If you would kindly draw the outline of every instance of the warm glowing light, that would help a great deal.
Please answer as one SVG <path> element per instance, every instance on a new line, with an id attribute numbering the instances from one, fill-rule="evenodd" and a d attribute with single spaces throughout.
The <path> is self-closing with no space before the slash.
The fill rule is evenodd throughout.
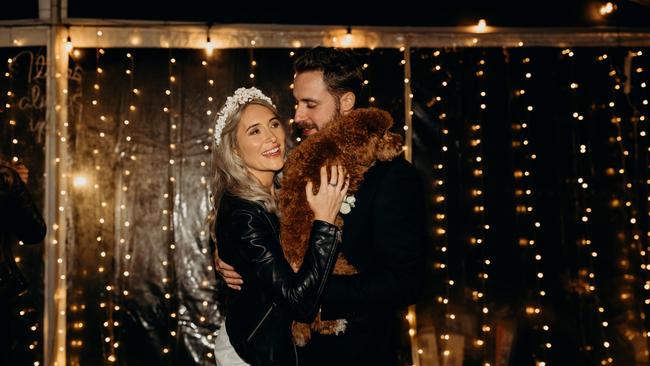
<path id="1" fill-rule="evenodd" d="M 474 28 L 476 33 L 485 33 L 487 29 L 487 23 L 485 19 L 480 19 L 477 24 Z"/>
<path id="2" fill-rule="evenodd" d="M 346 34 L 341 38 L 341 46 L 344 47 L 349 47 L 352 45 L 353 41 L 353 36 L 351 32 L 351 28 L 349 27 L 348 26 Z"/>
<path id="3" fill-rule="evenodd" d="M 67 37 L 67 38 L 64 46 L 67 53 L 70 53 L 73 49 L 73 45 L 70 36 Z"/>
<path id="4" fill-rule="evenodd" d="M 212 42 L 210 37 L 208 35 L 205 46 L 206 52 L 207 55 L 210 56 L 212 55 L 215 47 L 213 42 Z"/>
<path id="5" fill-rule="evenodd" d="M 607 2 L 599 8 L 599 13 L 604 16 L 611 14 L 615 9 L 615 7 L 613 3 L 611 2 Z"/>
<path id="6" fill-rule="evenodd" d="M 82 188 L 88 185 L 89 181 L 88 178 L 82 175 L 75 175 L 73 179 L 73 186 L 77 188 Z"/>

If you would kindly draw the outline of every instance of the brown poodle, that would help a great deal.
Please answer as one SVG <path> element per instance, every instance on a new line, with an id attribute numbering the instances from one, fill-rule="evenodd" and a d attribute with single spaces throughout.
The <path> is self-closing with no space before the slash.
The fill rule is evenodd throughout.
<path id="1" fill-rule="evenodd" d="M 383 161 L 390 160 L 402 153 L 402 140 L 400 135 L 388 132 L 394 121 L 388 112 L 374 108 L 354 110 L 330 123 L 319 133 L 310 137 L 291 152 L 284 169 L 279 200 L 281 215 L 281 242 L 286 258 L 296 271 L 302 263 L 307 246 L 313 218 L 313 214 L 304 196 L 305 183 L 311 180 L 314 184 L 314 193 L 317 193 L 321 166 L 342 165 L 350 176 L 348 197 L 353 196 L 357 191 L 367 170 L 378 160 Z M 292 329 L 294 340 L 300 346 L 305 345 L 310 338 L 312 330 L 325 334 L 337 334 L 345 330 L 346 319 L 322 321 L 319 314 L 312 324 L 294 322 Z M 346 261 L 340 253 L 334 268 L 334 274 L 347 275 L 358 273 L 357 269 Z M 344 215 L 338 214 L 336 225 L 343 228 Z"/>

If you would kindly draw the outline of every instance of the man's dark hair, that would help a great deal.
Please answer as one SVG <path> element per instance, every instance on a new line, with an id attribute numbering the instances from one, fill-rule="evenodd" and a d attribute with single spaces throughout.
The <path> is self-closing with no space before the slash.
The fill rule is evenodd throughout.
<path id="1" fill-rule="evenodd" d="M 11 161 L 11 160 L 8 159 L 2 151 L 0 151 L 0 166 L 7 166 L 12 167 L 13 165 Z"/>
<path id="2" fill-rule="evenodd" d="M 363 80 L 362 69 L 359 61 L 353 53 L 347 50 L 318 46 L 305 51 L 294 63 L 294 71 L 296 74 L 311 71 L 322 71 L 324 80 L 330 93 L 334 95 L 339 96 L 347 92 L 353 92 L 357 98 L 359 98 Z"/>

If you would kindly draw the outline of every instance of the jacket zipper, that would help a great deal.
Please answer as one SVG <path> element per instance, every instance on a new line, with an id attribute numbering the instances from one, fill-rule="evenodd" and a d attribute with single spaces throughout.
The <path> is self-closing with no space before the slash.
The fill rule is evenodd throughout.
<path id="1" fill-rule="evenodd" d="M 275 307 L 275 303 L 272 303 L 268 310 L 266 312 L 262 319 L 260 320 L 249 336 L 248 336 L 246 341 L 249 342 L 250 342 L 251 338 L 253 337 L 270 314 L 274 307 Z"/>
<path id="2" fill-rule="evenodd" d="M 296 345 L 293 341 L 292 343 L 294 352 L 295 362 L 295 366 L 299 366 L 300 365 L 298 357 L 298 353 L 297 350 Z"/>

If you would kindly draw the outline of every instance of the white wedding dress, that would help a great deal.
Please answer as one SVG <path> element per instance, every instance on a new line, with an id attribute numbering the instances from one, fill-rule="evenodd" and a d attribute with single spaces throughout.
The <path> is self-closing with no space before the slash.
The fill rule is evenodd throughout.
<path id="1" fill-rule="evenodd" d="M 246 362 L 242 360 L 236 352 L 229 340 L 228 335 L 226 331 L 226 323 L 224 318 L 220 332 L 216 339 L 214 352 L 217 366 L 250 366 Z"/>

